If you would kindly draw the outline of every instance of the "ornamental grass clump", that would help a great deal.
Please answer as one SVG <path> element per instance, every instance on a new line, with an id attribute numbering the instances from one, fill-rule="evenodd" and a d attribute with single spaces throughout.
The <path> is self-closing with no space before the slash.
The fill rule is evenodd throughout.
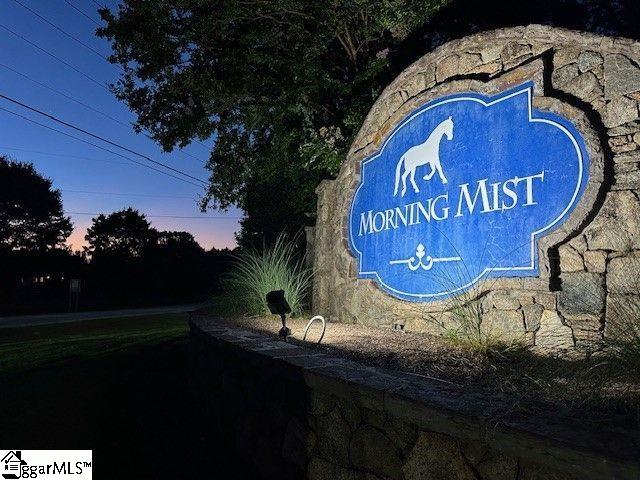
<path id="1" fill-rule="evenodd" d="M 229 273 L 226 278 L 224 284 L 226 288 L 228 309 L 233 313 L 251 316 L 256 316 L 269 314 L 265 295 L 272 290 L 284 290 L 286 299 L 291 307 L 293 315 L 298 315 L 302 313 L 306 305 L 312 285 L 312 270 L 305 265 L 296 248 L 296 238 L 291 239 L 282 233 L 272 246 L 259 249 L 247 250 L 237 255 Z"/>

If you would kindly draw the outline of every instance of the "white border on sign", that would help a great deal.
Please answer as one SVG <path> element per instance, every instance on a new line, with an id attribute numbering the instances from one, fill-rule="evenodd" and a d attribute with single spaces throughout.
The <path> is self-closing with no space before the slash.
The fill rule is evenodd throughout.
<path id="1" fill-rule="evenodd" d="M 359 254 L 358 275 L 375 275 L 379 283 L 389 291 L 406 297 L 425 298 L 448 296 L 470 287 L 489 273 L 495 271 L 526 271 L 535 269 L 535 256 L 536 236 L 551 228 L 561 220 L 574 205 L 579 194 L 584 173 L 583 156 L 578 142 L 571 132 L 564 126 L 550 119 L 533 117 L 532 100 L 532 94 L 533 86 L 531 82 L 527 82 L 525 87 L 492 101 L 486 102 L 481 98 L 471 96 L 449 97 L 420 109 L 403 121 L 391 134 L 384 143 L 377 154 L 362 162 L 361 181 L 353 196 L 354 201 L 364 182 L 366 164 L 372 161 L 381 155 L 387 144 L 399 130 L 417 116 L 422 114 L 433 108 L 449 103 L 461 101 L 469 101 L 476 102 L 488 107 L 526 92 L 528 103 L 528 122 L 533 123 L 547 123 L 560 129 L 571 141 L 576 151 L 579 162 L 579 172 L 577 184 L 570 202 L 558 217 L 545 227 L 531 233 L 530 259 L 530 265 L 519 267 L 487 267 L 476 277 L 466 284 L 446 292 L 430 294 L 419 294 L 404 292 L 389 286 L 381 279 L 377 271 L 365 272 L 360 270 L 362 265 L 362 253 L 357 248 L 353 239 L 352 222 L 354 202 L 352 201 L 349 216 L 349 230 L 351 247 Z"/>

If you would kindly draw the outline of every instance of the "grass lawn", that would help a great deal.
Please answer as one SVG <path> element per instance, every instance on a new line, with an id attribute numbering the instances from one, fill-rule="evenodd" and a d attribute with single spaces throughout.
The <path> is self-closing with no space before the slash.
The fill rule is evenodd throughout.
<path id="1" fill-rule="evenodd" d="M 246 478 L 221 438 L 204 426 L 192 401 L 188 383 L 187 314 L 165 314 L 152 316 L 85 321 L 58 325 L 0 329 L 0 447 L 20 449 L 93 449 L 95 478 L 147 479 L 166 478 Z"/>

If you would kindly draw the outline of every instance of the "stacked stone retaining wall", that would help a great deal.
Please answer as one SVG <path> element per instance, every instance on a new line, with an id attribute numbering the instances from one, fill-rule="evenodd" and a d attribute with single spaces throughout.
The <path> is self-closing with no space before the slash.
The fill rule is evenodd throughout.
<path id="1" fill-rule="evenodd" d="M 603 428 L 591 430 L 578 423 L 566 423 L 550 415 L 526 418 L 504 416 L 508 399 L 497 397 L 487 399 L 449 383 L 366 366 L 278 340 L 274 337 L 222 324 L 214 319 L 195 316 L 191 322 L 192 383 L 200 404 L 193 414 L 203 413 L 220 440 L 237 452 L 236 461 L 243 461 L 243 471 L 253 470 L 257 479 L 362 480 L 417 480 L 421 479 L 456 480 L 559 480 L 640 479 L 640 447 L 637 435 Z"/>

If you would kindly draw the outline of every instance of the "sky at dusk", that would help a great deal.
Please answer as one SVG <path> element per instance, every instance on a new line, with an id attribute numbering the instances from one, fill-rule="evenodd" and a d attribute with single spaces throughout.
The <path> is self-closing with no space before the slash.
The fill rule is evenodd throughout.
<path id="1" fill-rule="evenodd" d="M 183 150 L 165 154 L 161 148 L 143 134 L 136 134 L 130 124 L 136 117 L 102 85 L 116 81 L 120 69 L 101 58 L 110 54 L 109 43 L 93 35 L 100 19 L 97 12 L 98 4 L 114 9 L 117 0 L 2 0 L 0 4 L 0 93 L 192 175 L 207 180 L 209 173 L 204 168 L 212 143 L 211 139 L 192 144 Z M 204 248 L 233 247 L 242 212 L 233 208 L 227 212 L 209 211 L 203 215 L 199 210 L 198 199 L 204 192 L 204 187 L 195 186 L 132 163 L 128 160 L 0 110 L 0 154 L 22 161 L 32 162 L 38 171 L 53 181 L 54 187 L 62 191 L 63 204 L 75 227 L 68 243 L 76 250 L 84 245 L 85 231 L 95 213 L 107 213 L 131 206 L 146 214 L 153 226 L 160 230 L 182 230 L 190 232 Z M 130 157 L 139 162 L 150 164 L 141 158 L 81 134 L 0 97 L 0 107 Z M 101 55 L 95 53 L 76 42 L 23 7 L 20 2 L 72 36 L 83 42 Z M 59 57 L 54 58 L 37 47 Z"/>

